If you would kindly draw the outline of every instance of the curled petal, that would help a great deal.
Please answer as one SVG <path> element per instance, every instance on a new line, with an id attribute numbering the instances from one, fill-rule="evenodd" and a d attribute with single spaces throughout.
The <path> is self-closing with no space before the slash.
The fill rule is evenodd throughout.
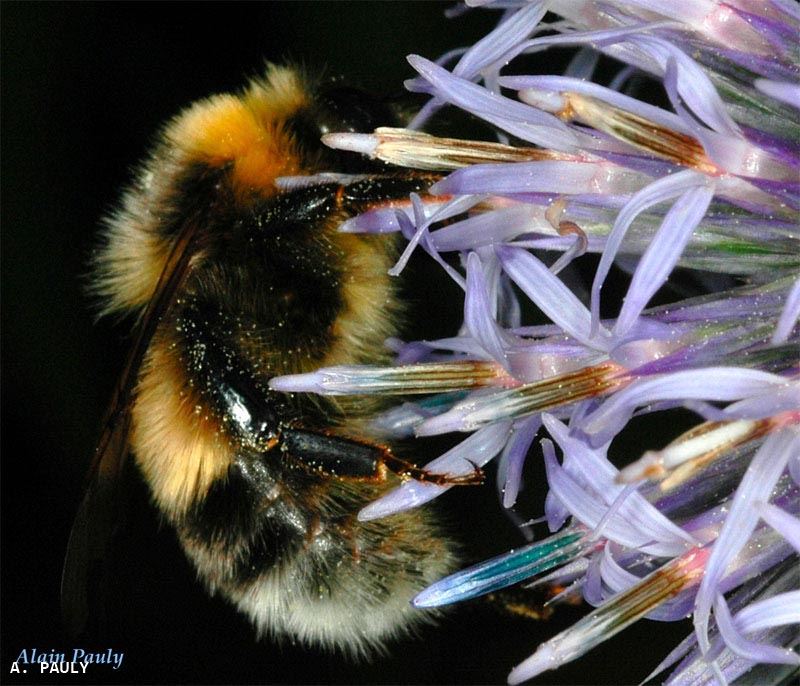
<path id="1" fill-rule="evenodd" d="M 541 419 L 537 414 L 515 423 L 513 433 L 503 452 L 501 459 L 506 465 L 506 474 L 503 486 L 503 506 L 510 509 L 515 504 L 520 487 L 523 466 L 530 447 L 541 425 Z"/>
<path id="2" fill-rule="evenodd" d="M 656 401 L 698 399 L 721 401 L 737 400 L 748 396 L 767 392 L 771 389 L 779 389 L 786 384 L 786 380 L 780 376 L 757 370 L 727 367 L 709 367 L 702 369 L 681 371 L 653 378 L 640 379 L 612 396 L 595 411 L 586 418 L 581 428 L 588 434 L 593 436 L 592 440 L 595 445 L 603 444 L 616 435 L 629 420 L 635 408 Z"/>
<path id="3" fill-rule="evenodd" d="M 597 494 L 587 490 L 563 468 L 559 466 L 548 441 L 542 441 L 548 482 L 552 491 L 576 519 L 588 527 L 593 528 L 602 521 L 607 509 L 597 502 Z M 623 545 L 637 548 L 646 547 L 652 542 L 652 538 L 639 530 L 630 526 L 628 522 L 620 516 L 609 518 L 605 525 L 604 532 L 606 537 Z M 676 546 L 667 546 L 662 551 L 659 546 L 657 551 L 663 554 L 674 554 Z M 686 546 L 679 546 L 679 550 Z"/>
<path id="4" fill-rule="evenodd" d="M 615 561 L 611 551 L 611 546 L 607 543 L 604 547 L 600 559 L 600 572 L 603 582 L 610 588 L 613 593 L 617 593 L 628 589 L 640 581 L 640 578 L 626 570 Z"/>
<path id="5" fill-rule="evenodd" d="M 578 471 L 585 479 L 589 487 L 597 494 L 599 498 L 585 497 L 592 503 L 580 503 L 575 501 L 574 509 L 568 506 L 573 515 L 591 529 L 604 522 L 604 533 L 606 537 L 627 545 L 617 537 L 638 534 L 642 540 L 638 546 L 657 554 L 676 554 L 697 542 L 688 534 L 662 514 L 639 493 L 615 483 L 618 472 L 604 456 L 578 439 L 569 435 L 565 426 L 551 415 L 545 413 L 542 418 L 545 426 L 572 463 L 572 471 Z M 595 509 L 598 498 L 617 510 L 606 519 L 606 509 L 601 506 Z M 551 460 L 547 460 L 548 476 L 551 468 L 557 476 Z M 559 498 L 567 505 L 566 493 Z M 617 499 L 624 494 L 624 500 Z"/>
<path id="6" fill-rule="evenodd" d="M 553 489 L 550 489 L 546 497 L 544 507 L 545 519 L 548 525 L 549 531 L 554 532 L 559 530 L 564 524 L 570 516 L 570 512 Z"/>
<path id="7" fill-rule="evenodd" d="M 430 83 L 436 95 L 524 140 L 558 150 L 570 150 L 576 148 L 577 138 L 564 123 L 554 116 L 518 102 L 490 92 L 471 82 L 456 76 L 420 56 L 410 55 L 407 61 Z"/>
<path id="8" fill-rule="evenodd" d="M 662 73 L 666 72 L 668 61 L 673 60 L 677 69 L 677 89 L 680 96 L 693 113 L 711 129 L 737 138 L 741 136 L 740 130 L 731 117 L 712 82 L 700 66 L 677 47 L 665 39 L 640 34 L 630 36 L 627 41 L 656 61 Z"/>
<path id="9" fill-rule="evenodd" d="M 722 594 L 717 594 L 714 606 L 714 614 L 721 636 L 729 648 L 740 657 L 758 662 L 800 665 L 800 656 L 788 649 L 762 644 L 755 643 L 745 638 L 737 628 Z"/>
<path id="10" fill-rule="evenodd" d="M 757 394 L 727 406 L 723 412 L 723 417 L 754 420 L 771 417 L 784 413 L 791 413 L 791 417 L 787 415 L 787 420 L 792 421 L 794 414 L 800 411 L 800 380 L 790 380 L 783 387 L 772 389 L 768 392 Z M 800 421 L 799 417 L 796 421 Z"/>
<path id="11" fill-rule="evenodd" d="M 747 633 L 789 624 L 800 624 L 800 589 L 777 594 L 765 599 L 752 602 L 737 613 L 734 621 L 741 631 Z"/>

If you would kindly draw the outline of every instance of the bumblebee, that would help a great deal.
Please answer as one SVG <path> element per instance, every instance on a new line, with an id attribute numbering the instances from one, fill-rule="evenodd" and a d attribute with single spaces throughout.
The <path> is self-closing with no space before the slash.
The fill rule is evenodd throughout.
<path id="1" fill-rule="evenodd" d="M 396 249 L 387 237 L 338 233 L 341 221 L 379 203 L 402 203 L 411 191 L 424 193 L 435 177 L 423 172 L 393 172 L 383 164 L 325 148 L 318 139 L 328 131 L 369 132 L 396 119 L 384 102 L 336 82 L 314 85 L 296 69 L 273 66 L 238 95 L 217 95 L 194 104 L 170 121 L 107 225 L 96 256 L 93 287 L 103 304 L 103 313 L 135 318 L 133 345 L 115 392 L 90 474 L 89 487 L 73 528 L 63 578 L 62 605 L 70 630 L 79 632 L 88 617 L 88 592 L 113 528 L 123 465 L 130 454 L 163 518 L 173 526 L 183 549 L 210 593 L 224 596 L 252 621 L 259 633 L 358 654 L 368 652 L 427 616 L 408 603 L 416 592 L 451 570 L 454 559 L 450 544 L 428 512 L 419 510 L 375 522 L 358 522 L 356 512 L 387 489 L 398 476 L 440 483 L 464 483 L 470 479 L 430 473 L 400 459 L 387 447 L 370 439 L 365 419 L 376 406 L 359 399 L 327 399 L 272 392 L 267 383 L 274 375 L 309 371 L 324 365 L 386 362 L 383 341 L 393 333 L 399 311 L 395 287 L 387 275 Z M 278 191 L 276 178 L 331 170 L 357 175 L 348 182 L 315 183 Z"/>

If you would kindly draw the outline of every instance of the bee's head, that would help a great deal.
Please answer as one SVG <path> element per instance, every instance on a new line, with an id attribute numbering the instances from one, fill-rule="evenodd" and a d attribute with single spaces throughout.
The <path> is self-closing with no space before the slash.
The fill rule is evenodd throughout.
<path id="1" fill-rule="evenodd" d="M 232 182 L 240 190 L 274 194 L 276 177 L 330 171 L 342 173 L 365 173 L 385 170 L 385 165 L 355 154 L 333 150 L 323 145 L 319 137 L 332 131 L 369 132 L 380 126 L 396 125 L 396 117 L 385 101 L 360 89 L 345 85 L 339 80 L 330 80 L 318 86 L 309 85 L 306 78 L 294 68 L 270 66 L 264 78 L 254 80 L 242 94 L 216 95 L 198 102 L 183 112 L 170 123 L 165 132 L 167 141 L 184 154 L 183 165 L 199 164 L 210 169 L 230 168 Z"/>
<path id="2" fill-rule="evenodd" d="M 240 93 L 215 95 L 197 102 L 166 124 L 161 141 L 125 195 L 120 210 L 108 219 L 106 237 L 97 252 L 93 291 L 103 300 L 103 312 L 126 311 L 143 308 L 149 301 L 178 236 L 189 223 L 199 228 L 192 248 L 211 262 L 226 265 L 226 275 L 232 275 L 232 290 L 241 289 L 255 266 L 274 253 L 289 271 L 308 258 L 306 253 L 294 254 L 305 241 L 312 245 L 319 243 L 315 235 L 334 220 L 328 211 L 315 214 L 319 196 L 304 201 L 299 193 L 275 203 L 277 177 L 332 171 L 343 173 L 375 172 L 383 166 L 354 154 L 331 150 L 322 144 L 319 137 L 329 131 L 366 132 L 395 121 L 389 108 L 376 98 L 333 79 L 313 88 L 298 69 L 274 66 Z M 319 264 L 340 261 L 338 253 L 320 257 Z M 358 240 L 341 238 L 336 245 Z"/>

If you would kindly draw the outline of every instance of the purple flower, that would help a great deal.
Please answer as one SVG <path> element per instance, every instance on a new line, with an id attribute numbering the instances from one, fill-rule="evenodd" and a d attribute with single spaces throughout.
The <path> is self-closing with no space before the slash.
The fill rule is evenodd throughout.
<path id="1" fill-rule="evenodd" d="M 676 620 L 692 615 L 695 629 L 650 675 L 673 667 L 669 684 L 727 683 L 749 673 L 759 681 L 778 680 L 796 666 L 800 610 L 797 567 L 800 550 L 800 181 L 800 66 L 797 49 L 800 10 L 784 0 L 573 2 L 473 1 L 466 4 L 505 9 L 497 28 L 473 46 L 437 61 L 408 57 L 418 76 L 406 85 L 432 97 L 408 130 L 378 129 L 373 135 L 330 134 L 325 141 L 399 165 L 451 172 L 424 199 L 414 195 L 409 211 L 377 210 L 345 223 L 343 231 L 400 232 L 409 242 L 393 273 L 419 248 L 438 262 L 464 290 L 464 324 L 451 338 L 391 344 L 399 365 L 389 368 L 333 368 L 273 381 L 274 389 L 328 393 L 428 394 L 376 417 L 375 430 L 390 437 L 460 432 L 470 435 L 427 468 L 459 475 L 498 457 L 498 478 L 505 508 L 518 502 L 524 460 L 543 458 L 550 489 L 543 512 L 552 535 L 459 572 L 427 588 L 413 602 L 420 608 L 453 603 L 524 581 L 565 585 L 598 609 L 540 646 L 510 672 L 509 683 L 521 682 L 578 657 L 641 618 Z M 664 447 L 647 444 L 619 471 L 608 457 L 612 442 L 634 416 L 654 416 L 677 407 L 696 413 L 699 423 Z M 440 108 L 456 106 L 496 127 L 504 143 L 437 138 L 416 130 Z M 365 508 L 359 517 L 370 520 L 424 504 L 448 488 L 409 481 Z M 579 50 L 565 75 L 506 75 L 517 58 L 567 45 Z M 658 308 L 650 303 L 678 267 L 694 269 L 705 293 Z M 559 278 L 561 269 L 587 252 L 600 256 L 586 300 Z M 661 82 L 670 109 L 636 100 L 629 84 L 635 74 Z M 613 304 L 602 292 L 615 263 L 632 273 L 623 301 Z M 591 82 L 598 53 L 624 64 L 608 87 Z M 536 326 L 524 325 L 518 292 L 551 322 Z M 462 269 L 442 258 L 456 252 Z M 546 9 L 561 17 L 542 24 Z"/>

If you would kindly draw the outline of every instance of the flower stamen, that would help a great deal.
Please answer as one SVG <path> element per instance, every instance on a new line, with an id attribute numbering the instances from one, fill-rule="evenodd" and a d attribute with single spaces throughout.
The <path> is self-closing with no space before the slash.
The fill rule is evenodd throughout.
<path id="1" fill-rule="evenodd" d="M 670 491 L 684 483 L 692 476 L 718 459 L 788 424 L 800 422 L 800 412 L 784 412 L 777 416 L 756 420 L 712 421 L 702 423 L 681 435 L 662 450 L 645 452 L 639 460 L 621 470 L 617 478 L 617 483 L 633 483 L 643 479 L 661 481 L 659 487 L 662 492 Z"/>
<path id="2" fill-rule="evenodd" d="M 481 396 L 469 397 L 458 403 L 446 413 L 426 420 L 417 429 L 417 435 L 430 435 L 452 431 L 470 431 L 499 419 L 513 419 L 567 405 L 586 399 L 602 397 L 629 383 L 634 379 L 625 375 L 626 369 L 612 362 L 606 362 L 515 387 L 508 390 Z"/>
<path id="3" fill-rule="evenodd" d="M 357 367 L 343 366 L 332 366 L 309 373 L 279 376 L 269 380 L 270 389 L 288 392 L 314 392 L 326 395 L 350 395 L 357 394 L 380 395 L 406 395 L 439 393 L 492 386 L 513 387 L 520 384 L 496 362 L 484 361 L 457 361 L 390 367 L 366 366 Z"/>
<path id="4" fill-rule="evenodd" d="M 548 160 L 576 161 L 583 160 L 583 156 L 572 155 L 551 150 L 529 147 L 516 147 L 492 142 L 439 137 L 409 129 L 386 127 L 380 127 L 371 134 L 353 133 L 333 133 L 322 136 L 322 142 L 332 148 L 358 152 L 379 160 L 402 167 L 427 170 L 450 171 L 482 163 L 506 163 Z"/>
<path id="5" fill-rule="evenodd" d="M 581 656 L 600 643 L 612 637 L 682 591 L 697 584 L 701 578 L 710 552 L 707 548 L 693 548 L 650 574 L 629 589 L 622 592 L 575 624 L 540 646 L 535 653 L 513 669 L 508 678 L 508 684 L 518 684 L 543 672 L 560 666 Z"/>
<path id="6" fill-rule="evenodd" d="M 561 93 L 565 104 L 559 115 L 562 119 L 566 118 L 573 119 L 610 135 L 652 155 L 710 175 L 717 175 L 722 172 L 707 156 L 701 143 L 693 137 L 666 127 L 640 116 L 590 97 L 575 93 Z"/>

